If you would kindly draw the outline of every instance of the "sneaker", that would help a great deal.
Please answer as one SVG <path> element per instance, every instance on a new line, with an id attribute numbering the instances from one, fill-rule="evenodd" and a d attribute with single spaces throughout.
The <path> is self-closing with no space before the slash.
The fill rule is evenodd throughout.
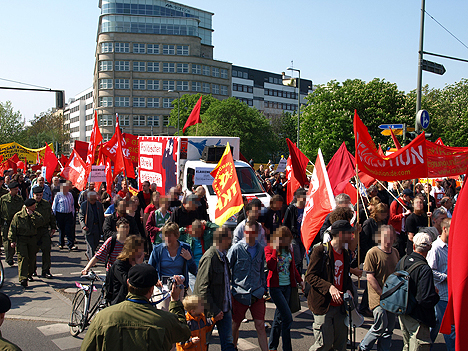
<path id="1" fill-rule="evenodd" d="M 49 272 L 43 272 L 41 276 L 44 278 L 51 279 L 53 278 L 53 275 Z"/>
<path id="2" fill-rule="evenodd" d="M 20 283 L 23 288 L 27 288 L 28 286 L 28 280 L 26 279 L 22 280 L 21 279 Z"/>
<path id="3" fill-rule="evenodd" d="M 35 281 L 34 280 L 32 276 L 28 276 L 27 281 L 31 282 Z"/>
<path id="4" fill-rule="evenodd" d="M 36 271 L 32 273 L 32 277 L 37 277 L 37 272 Z"/>
<path id="5" fill-rule="evenodd" d="M 61 251 L 62 249 L 63 251 L 64 247 L 63 245 L 59 245 L 58 247 Z"/>
<path id="6" fill-rule="evenodd" d="M 73 247 L 69 248 L 69 251 L 77 251 L 78 249 L 78 247 L 76 246 L 71 246 Z"/>
<path id="7" fill-rule="evenodd" d="M 246 319 L 245 317 L 242 321 L 242 323 L 247 323 L 248 321 L 247 317 Z"/>
<path id="8" fill-rule="evenodd" d="M 11 260 L 7 261 L 7 262 L 10 267 L 13 266 L 14 266 L 14 261 L 12 260 Z"/>

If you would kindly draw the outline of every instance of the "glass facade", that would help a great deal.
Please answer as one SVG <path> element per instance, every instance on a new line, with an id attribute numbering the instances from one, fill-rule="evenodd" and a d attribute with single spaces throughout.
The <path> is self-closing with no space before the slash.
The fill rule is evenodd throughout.
<path id="1" fill-rule="evenodd" d="M 202 40 L 202 44 L 212 45 L 212 13 L 168 1 L 160 0 L 102 0 L 101 15 L 102 13 L 102 21 L 101 32 L 121 32 L 138 33 L 161 34 L 186 35 L 199 36 Z"/>

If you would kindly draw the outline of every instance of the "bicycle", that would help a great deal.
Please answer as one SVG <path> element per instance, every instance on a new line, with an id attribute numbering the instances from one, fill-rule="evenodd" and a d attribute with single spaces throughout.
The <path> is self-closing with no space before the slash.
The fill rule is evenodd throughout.
<path id="1" fill-rule="evenodd" d="M 105 288 L 105 278 L 100 277 L 90 270 L 90 273 L 81 277 L 89 280 L 91 284 L 82 284 L 78 282 L 74 282 L 79 289 L 75 294 L 72 305 L 72 310 L 71 319 L 69 325 L 71 335 L 75 337 L 85 330 L 90 323 L 95 314 L 109 305 L 105 297 L 106 293 Z M 101 292 L 97 300 L 91 305 L 92 293 L 98 289 L 94 286 L 96 281 L 102 282 Z"/>

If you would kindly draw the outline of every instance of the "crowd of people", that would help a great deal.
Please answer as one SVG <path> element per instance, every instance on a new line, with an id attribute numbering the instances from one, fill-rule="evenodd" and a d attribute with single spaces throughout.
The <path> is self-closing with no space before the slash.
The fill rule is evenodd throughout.
<path id="1" fill-rule="evenodd" d="M 313 316 L 314 343 L 309 350 L 345 350 L 348 341 L 344 307 L 345 294 L 353 299 L 360 313 L 373 319 L 374 323 L 358 346 L 360 350 L 371 350 L 376 342 L 379 350 L 390 350 L 393 330 L 398 316 L 406 350 L 429 350 L 436 337 L 447 303 L 447 262 L 450 222 L 459 189 L 452 179 L 437 179 L 434 186 L 409 181 L 395 182 L 392 189 L 385 181 L 369 186 L 354 207 L 348 194 L 340 194 L 335 197 L 336 207 L 328 216 L 310 247 L 304 247 L 301 228 L 306 202 L 306 189 L 298 188 L 290 205 L 286 203 L 286 179 L 281 172 L 270 177 L 270 170 L 262 167 L 257 171 L 271 197 L 269 207 L 264 207 L 259 199 L 244 200 L 244 207 L 237 215 L 236 228 L 218 227 L 210 216 L 203 186 L 194 187 L 191 192 L 183 192 L 180 186 L 172 187 L 167 194 L 159 194 L 155 185 L 145 181 L 135 196 L 130 190 L 129 181 L 122 176 L 116 177 L 109 194 L 105 182 L 98 187 L 91 181 L 81 193 L 70 181 L 54 177 L 50 185 L 40 174 L 5 171 L 0 180 L 0 211 L 5 261 L 13 267 L 16 252 L 19 282 L 25 288 L 37 275 L 37 253 L 42 252 L 42 277 L 52 280 L 51 238 L 58 229 L 59 250 L 78 251 L 75 233 L 76 220 L 84 233 L 88 263 L 80 272 L 86 276 L 97 262 L 105 265 L 108 307 L 94 318 L 82 344 L 82 350 L 110 349 L 117 344 L 138 349 L 142 345 L 156 349 L 207 350 L 212 330 L 216 325 L 222 350 L 236 350 L 241 325 L 250 309 L 261 350 L 277 350 L 281 338 L 283 350 L 292 350 L 293 305 L 302 290 Z M 380 298 L 385 281 L 395 270 L 408 270 L 417 262 L 421 262 L 410 274 L 410 292 L 414 299 L 414 306 L 408 313 L 397 316 L 381 307 Z M 269 335 L 265 324 L 266 301 L 272 301 L 276 308 Z M 152 298 L 156 291 L 168 290 L 172 297 L 153 305 Z M 365 274 L 367 282 L 359 305 L 356 280 Z M 454 350 L 455 336 L 444 335 L 448 350 Z"/>

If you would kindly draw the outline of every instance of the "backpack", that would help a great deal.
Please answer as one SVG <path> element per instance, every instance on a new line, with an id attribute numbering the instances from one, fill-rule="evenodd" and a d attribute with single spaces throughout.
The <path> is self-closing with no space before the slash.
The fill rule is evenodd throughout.
<path id="1" fill-rule="evenodd" d="M 113 293 L 113 266 L 107 271 L 105 281 L 105 299 L 110 303 L 113 299 L 114 298 Z M 114 249 L 116 244 L 117 238 L 114 234 L 110 243 L 110 247 L 109 252 L 106 258 L 105 265 L 106 268 L 111 255 Z"/>
<path id="2" fill-rule="evenodd" d="M 323 243 L 323 245 L 324 248 L 323 253 L 321 265 L 321 270 L 323 273 L 324 268 L 329 259 L 328 250 L 329 252 L 329 243 Z M 311 286 L 306 280 L 305 284 L 304 295 L 307 299 L 309 292 L 310 294 Z M 312 247 L 314 248 L 322 244 L 321 242 L 316 244 Z M 312 252 L 311 250 L 311 252 L 310 255 Z"/>
<path id="3" fill-rule="evenodd" d="M 397 266 L 397 270 L 388 277 L 384 284 L 380 298 L 380 306 L 384 309 L 397 315 L 402 315 L 411 313 L 412 309 L 416 303 L 415 297 L 410 293 L 409 288 L 410 273 L 420 266 L 425 265 L 424 261 L 421 261 L 414 263 L 405 271 L 403 267 L 407 255 L 405 255 Z"/>

